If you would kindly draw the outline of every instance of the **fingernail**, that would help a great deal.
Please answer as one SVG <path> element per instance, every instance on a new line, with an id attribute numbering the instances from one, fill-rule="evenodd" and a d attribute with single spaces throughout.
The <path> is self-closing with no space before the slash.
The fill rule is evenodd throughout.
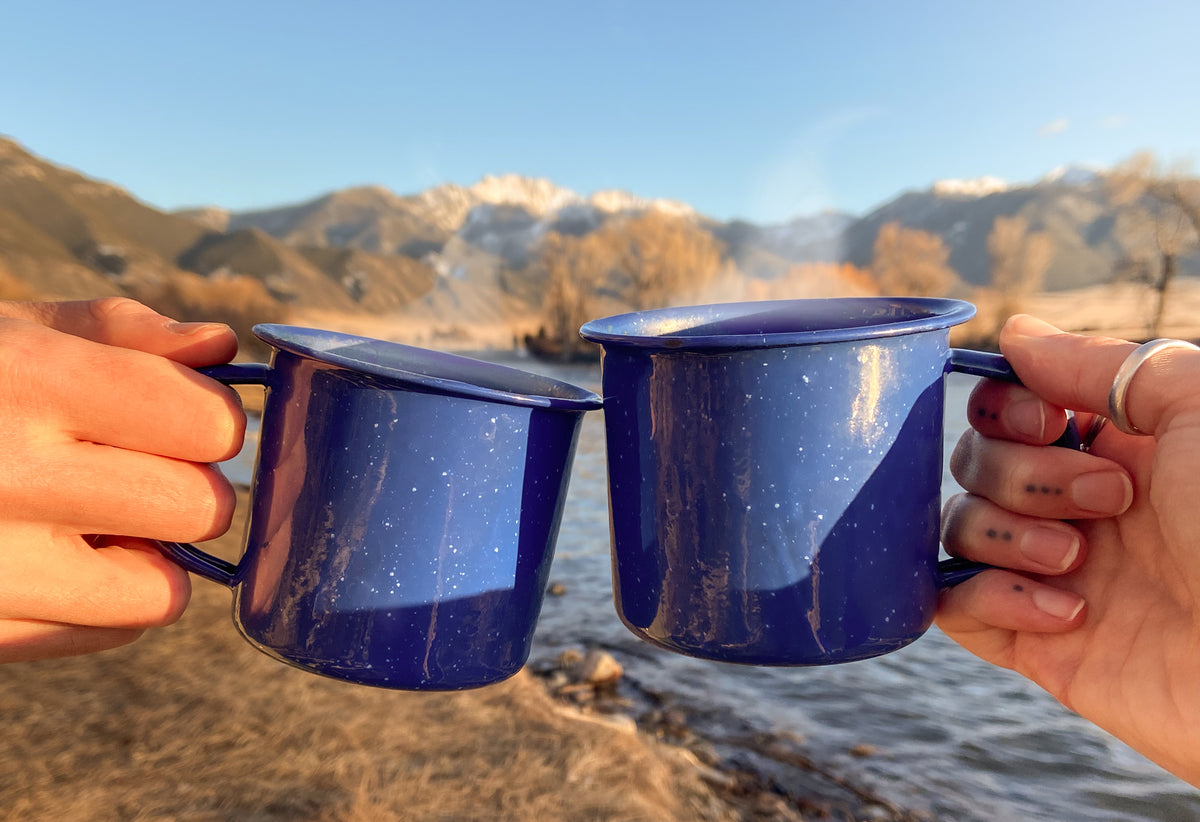
<path id="1" fill-rule="evenodd" d="M 1070 483 L 1070 497 L 1072 502 L 1081 509 L 1095 513 L 1109 515 L 1120 514 L 1128 508 L 1133 499 L 1133 488 L 1129 479 L 1124 473 L 1113 471 L 1086 473 L 1077 477 Z"/>
<path id="2" fill-rule="evenodd" d="M 192 336 L 205 335 L 217 333 L 222 333 L 228 328 L 224 324 L 208 322 L 176 322 L 174 321 L 167 324 L 168 330 L 180 336 Z"/>
<path id="3" fill-rule="evenodd" d="M 1008 425 L 1019 433 L 1036 440 L 1040 440 L 1043 436 L 1046 419 L 1044 405 L 1040 400 L 1031 398 L 1013 403 L 1004 410 L 1004 418 Z"/>
<path id="4" fill-rule="evenodd" d="M 1064 571 L 1072 565 L 1078 556 L 1081 545 L 1077 536 L 1057 529 L 1042 527 L 1036 527 L 1026 532 L 1020 541 L 1019 548 L 1023 556 L 1051 571 Z"/>
<path id="5" fill-rule="evenodd" d="M 1085 601 L 1076 594 L 1058 589 L 1046 587 L 1039 587 L 1033 591 L 1032 598 L 1034 605 L 1042 612 L 1064 621 L 1069 621 L 1075 618 L 1081 612 L 1085 605 Z"/>

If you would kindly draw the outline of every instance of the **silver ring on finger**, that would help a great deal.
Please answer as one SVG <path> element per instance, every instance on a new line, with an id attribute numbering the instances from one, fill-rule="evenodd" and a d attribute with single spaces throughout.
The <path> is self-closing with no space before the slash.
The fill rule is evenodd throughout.
<path id="1" fill-rule="evenodd" d="M 1200 350 L 1196 345 L 1182 340 L 1174 339 L 1156 339 L 1138 346 L 1123 362 L 1118 370 L 1109 393 L 1108 402 L 1109 418 L 1115 427 L 1125 433 L 1135 435 L 1146 435 L 1150 433 L 1137 428 L 1129 419 L 1127 411 L 1127 396 L 1131 382 L 1138 369 L 1157 354 L 1170 349 L 1183 349 Z"/>

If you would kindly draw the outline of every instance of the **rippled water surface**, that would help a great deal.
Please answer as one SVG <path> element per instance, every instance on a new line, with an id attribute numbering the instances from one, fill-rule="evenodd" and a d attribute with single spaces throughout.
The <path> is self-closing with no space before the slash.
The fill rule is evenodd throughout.
<path id="1" fill-rule="evenodd" d="M 991 822 L 1003 820 L 1200 820 L 1200 794 L 1072 713 L 1027 680 L 976 659 L 934 629 L 911 646 L 882 658 L 823 668 L 751 668 L 689 659 L 639 642 L 621 625 L 612 608 L 602 414 L 596 412 L 585 419 L 551 577 L 567 586 L 567 595 L 547 598 L 539 625 L 534 655 L 549 656 L 564 648 L 597 644 L 614 650 L 632 678 L 653 690 L 677 694 L 700 721 L 721 722 L 722 715 L 734 715 L 762 729 L 802 734 L 811 756 L 863 781 L 895 803 L 945 819 Z M 973 379 L 950 376 L 947 404 L 946 455 L 965 426 L 964 407 Z M 599 391 L 598 368 L 551 368 L 526 362 L 526 366 Z M 849 750 L 860 743 L 876 747 L 877 755 L 854 758 Z M 948 475 L 943 494 L 958 490 Z"/>
<path id="2" fill-rule="evenodd" d="M 882 658 L 823 668 L 750 668 L 695 660 L 657 649 L 634 638 L 619 621 L 612 606 L 602 413 L 591 413 L 585 418 L 551 577 L 568 588 L 565 596 L 546 598 L 537 633 L 534 660 L 549 658 L 566 648 L 601 646 L 617 655 L 631 679 L 652 690 L 675 695 L 696 725 L 718 728 L 735 718 L 760 730 L 800 734 L 808 754 L 838 772 L 862 782 L 899 805 L 942 819 L 984 822 L 1028 820 L 1200 820 L 1200 794 L 1065 709 L 1037 687 L 1017 675 L 993 667 L 966 653 L 934 628 L 915 644 Z M 972 380 L 951 376 L 947 404 L 946 454 L 965 426 L 963 411 Z M 547 366 L 525 360 L 518 365 L 599 391 L 599 368 Z M 878 750 L 872 757 L 855 758 L 850 749 L 865 744 Z M 249 477 L 249 462 L 231 467 L 233 475 Z M 948 476 L 943 494 L 957 490 Z"/>

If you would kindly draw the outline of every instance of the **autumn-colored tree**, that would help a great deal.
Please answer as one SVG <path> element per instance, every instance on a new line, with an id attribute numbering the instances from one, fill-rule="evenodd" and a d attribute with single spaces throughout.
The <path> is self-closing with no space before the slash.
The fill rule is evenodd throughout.
<path id="1" fill-rule="evenodd" d="M 1151 152 L 1141 152 L 1120 165 L 1107 178 L 1107 191 L 1113 202 L 1121 208 L 1118 218 L 1118 230 L 1126 239 L 1131 250 L 1125 266 L 1149 284 L 1156 298 L 1147 329 L 1147 337 L 1157 337 L 1163 320 L 1169 290 L 1177 272 L 1178 259 L 1200 246 L 1200 180 L 1187 174 L 1183 166 L 1163 170 Z"/>
<path id="2" fill-rule="evenodd" d="M 949 252 L 941 238 L 928 232 L 903 227 L 894 221 L 882 226 L 875 240 L 870 270 L 882 293 L 892 295 L 917 296 L 941 296 L 947 293 L 957 280 L 957 276 L 948 263 Z"/>
<path id="3" fill-rule="evenodd" d="M 667 305 L 675 299 L 689 295 L 699 295 L 722 269 L 722 246 L 714 237 L 690 220 L 655 210 L 648 210 L 625 220 L 610 223 L 600 230 L 607 245 L 617 250 L 616 265 L 625 282 L 625 296 L 631 306 L 638 310 Z"/>
<path id="4" fill-rule="evenodd" d="M 565 356 L 578 347 L 580 343 L 577 333 L 580 326 L 594 315 L 592 308 L 596 289 L 603 282 L 612 266 L 613 254 L 602 235 L 594 233 L 578 237 L 551 232 L 544 237 L 540 245 L 537 260 L 546 275 L 543 300 L 544 332 L 551 345 Z"/>
<path id="5" fill-rule="evenodd" d="M 997 325 L 1009 316 L 1025 309 L 1027 300 L 1041 289 L 1054 252 L 1053 242 L 1048 234 L 1042 231 L 1030 231 L 1028 220 L 1020 215 L 996 217 L 987 240 L 988 251 L 991 263 L 991 284 L 997 295 Z"/>

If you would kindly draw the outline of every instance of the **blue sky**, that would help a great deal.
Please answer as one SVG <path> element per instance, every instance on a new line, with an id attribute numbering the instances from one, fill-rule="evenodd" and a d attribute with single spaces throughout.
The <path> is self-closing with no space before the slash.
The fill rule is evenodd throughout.
<path id="1" fill-rule="evenodd" d="M 37 154 L 123 186 L 142 199 L 163 208 L 208 204 L 240 209 L 292 203 L 355 184 L 380 184 L 404 195 L 445 181 L 469 185 L 487 173 L 541 176 L 583 194 L 608 188 L 685 201 L 712 217 L 774 222 L 832 207 L 862 214 L 906 189 L 925 188 L 936 179 L 993 176 L 1027 182 L 1064 163 L 1111 165 L 1144 148 L 1194 167 L 1200 145 L 1200 3 L 1188 2 L 802 2 L 423 2 L 79 2 L 10 0 L 0 7 L 0 130 Z"/>

